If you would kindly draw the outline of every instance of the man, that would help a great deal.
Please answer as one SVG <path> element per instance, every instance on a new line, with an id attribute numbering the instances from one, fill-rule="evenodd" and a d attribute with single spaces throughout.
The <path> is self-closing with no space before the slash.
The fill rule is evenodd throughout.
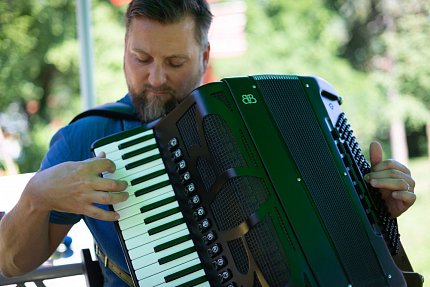
<path id="1" fill-rule="evenodd" d="M 16 206 L 0 223 L 0 270 L 6 277 L 22 274 L 36 268 L 52 254 L 74 223 L 82 219 L 86 222 L 103 254 L 120 269 L 120 273 L 127 272 L 127 266 L 112 222 L 118 219 L 118 214 L 108 209 L 108 205 L 127 200 L 126 188 L 128 183 L 100 178 L 99 174 L 104 171 L 114 172 L 115 166 L 111 161 L 101 158 L 91 158 L 90 146 L 95 140 L 114 133 L 142 125 L 139 121 L 116 120 L 93 116 L 85 118 L 63 128 L 53 137 L 50 148 L 42 163 L 41 170 L 29 182 Z M 206 69 L 209 58 L 210 47 L 206 36 L 212 18 L 206 2 L 199 0 L 136 0 L 131 2 L 126 15 L 126 27 L 124 61 L 124 70 L 129 92 L 120 102 L 133 105 L 142 122 L 149 122 L 167 113 L 192 90 L 200 85 L 203 73 Z M 410 207 L 416 199 L 413 190 L 415 183 L 406 167 L 393 160 L 382 160 L 382 151 L 379 144 L 371 144 L 371 159 L 374 171 L 368 175 L 369 182 L 376 187 L 381 189 L 393 215 L 398 216 Z M 104 286 L 126 286 L 122 279 L 101 264 L 105 282 Z"/>

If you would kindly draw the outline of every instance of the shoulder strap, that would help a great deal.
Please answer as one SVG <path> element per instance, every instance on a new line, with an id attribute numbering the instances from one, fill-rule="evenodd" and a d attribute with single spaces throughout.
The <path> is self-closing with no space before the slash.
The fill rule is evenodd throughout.
<path id="1" fill-rule="evenodd" d="M 117 119 L 134 120 L 138 120 L 138 119 L 132 107 L 126 104 L 118 102 L 109 103 L 87 110 L 79 114 L 73 118 L 69 124 L 70 124 L 82 118 L 90 116 L 99 116 Z"/>

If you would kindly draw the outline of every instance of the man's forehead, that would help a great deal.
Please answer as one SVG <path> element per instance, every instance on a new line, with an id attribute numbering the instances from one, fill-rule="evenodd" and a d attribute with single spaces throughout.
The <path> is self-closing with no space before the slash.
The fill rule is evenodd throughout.
<path id="1" fill-rule="evenodd" d="M 149 27 L 153 28 L 154 27 L 158 27 L 166 29 L 179 29 L 185 32 L 190 32 L 190 31 L 194 32 L 195 26 L 196 24 L 194 18 L 191 16 L 187 15 L 175 21 L 171 22 L 164 22 L 154 19 L 143 16 L 135 16 L 131 21 L 128 30 L 135 29 L 140 29 Z"/>
<path id="2" fill-rule="evenodd" d="M 141 17 L 135 20 L 131 23 L 129 32 L 127 36 L 128 38 L 129 48 L 130 48 L 137 52 L 144 52 L 148 54 L 161 53 L 165 56 L 182 55 L 186 55 L 199 47 L 194 35 L 194 22 L 191 17 L 187 17 L 178 23 L 168 24 L 161 23 L 157 21 Z"/>

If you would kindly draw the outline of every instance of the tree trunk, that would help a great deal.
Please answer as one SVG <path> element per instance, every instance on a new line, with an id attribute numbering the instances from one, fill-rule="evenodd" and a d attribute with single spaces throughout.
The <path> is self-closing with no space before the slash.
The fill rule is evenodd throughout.
<path id="1" fill-rule="evenodd" d="M 408 152 L 408 148 L 406 136 L 406 130 L 404 121 L 402 113 L 398 112 L 393 112 L 390 118 L 390 142 L 391 148 L 392 158 L 407 166 L 409 157 Z M 397 110 L 396 103 L 398 106 L 400 96 L 396 87 L 393 85 L 388 88 L 387 94 L 390 106 Z M 392 67 L 390 73 L 392 76 Z"/>
<path id="2" fill-rule="evenodd" d="M 390 138 L 392 157 L 393 158 L 407 166 L 409 157 L 408 152 L 408 147 L 406 137 L 405 124 L 401 118 L 395 118 L 390 120 Z"/>
<path id="3" fill-rule="evenodd" d="M 426 125 L 427 142 L 427 150 L 428 158 L 430 158 L 430 123 L 429 121 Z"/>

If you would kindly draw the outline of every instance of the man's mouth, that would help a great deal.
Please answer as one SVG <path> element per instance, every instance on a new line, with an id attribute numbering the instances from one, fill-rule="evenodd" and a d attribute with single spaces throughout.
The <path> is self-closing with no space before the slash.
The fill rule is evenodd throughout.
<path id="1" fill-rule="evenodd" d="M 152 96 L 159 97 L 165 96 L 170 94 L 170 91 L 166 90 L 147 90 L 146 92 L 147 94 Z"/>

